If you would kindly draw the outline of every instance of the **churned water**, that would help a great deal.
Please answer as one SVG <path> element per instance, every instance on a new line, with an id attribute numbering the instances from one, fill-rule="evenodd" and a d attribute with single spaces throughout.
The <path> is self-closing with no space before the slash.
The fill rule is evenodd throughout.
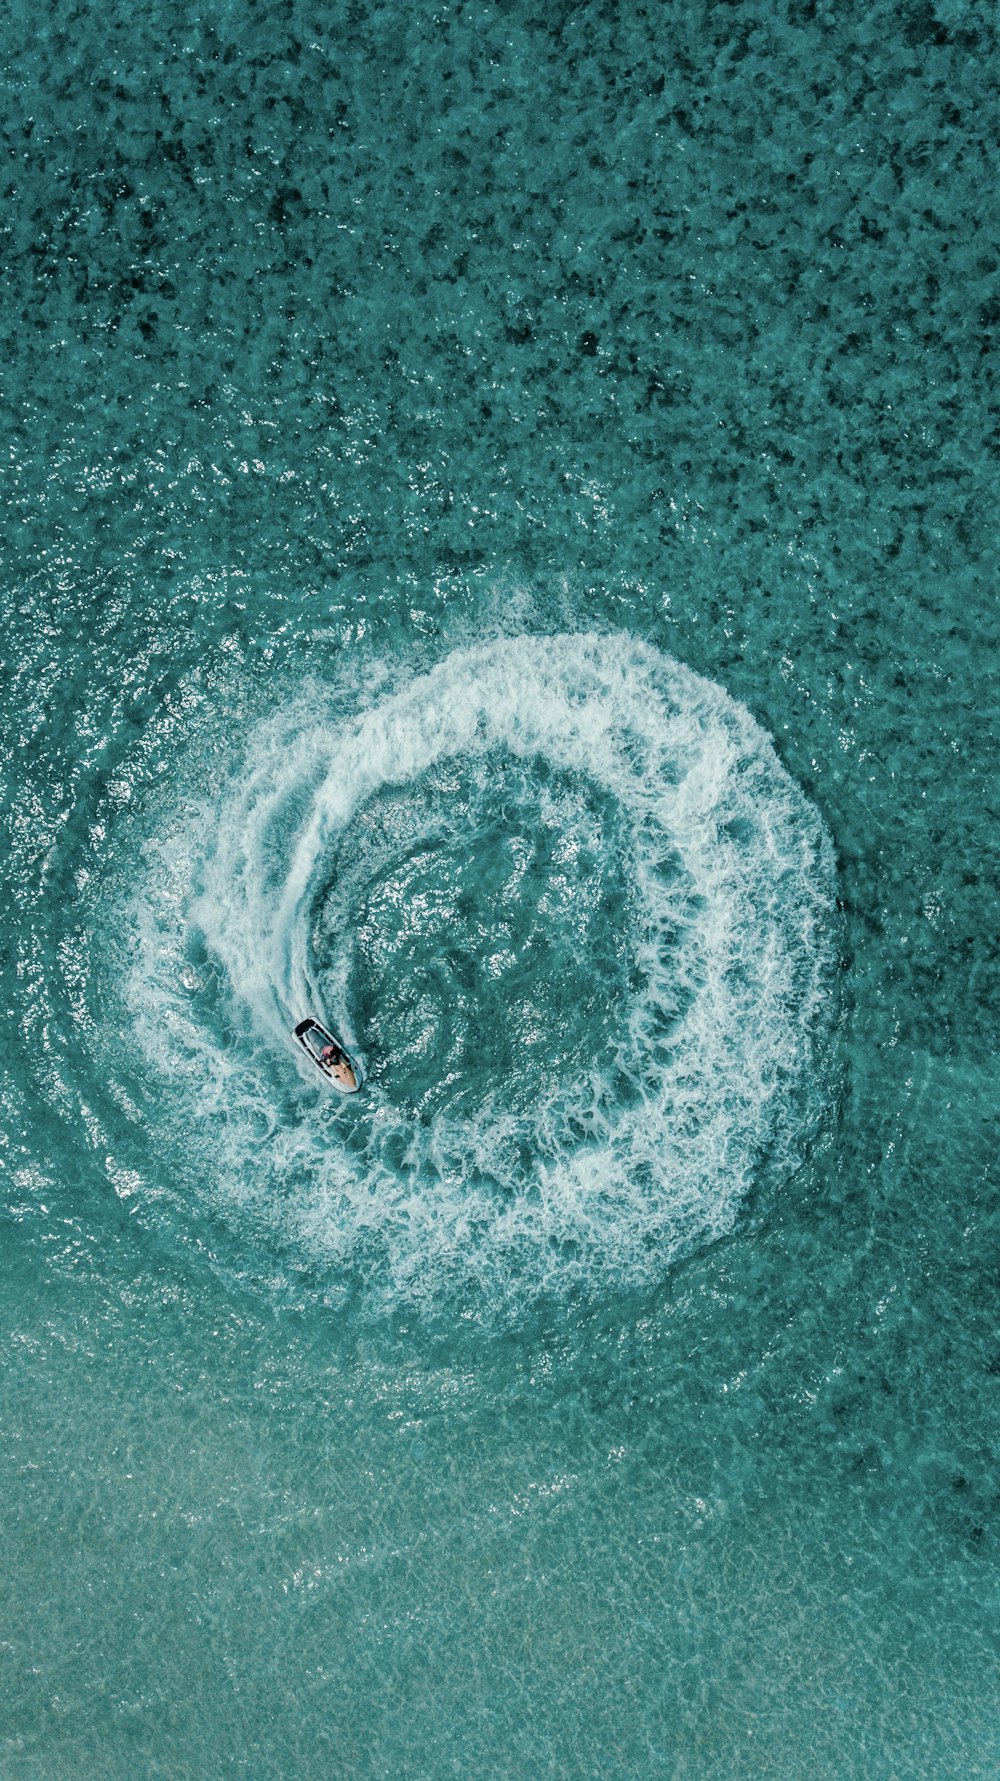
<path id="1" fill-rule="evenodd" d="M 21 1777 L 672 1778 L 1000 1776 L 995 877 L 1000 65 L 994 9 L 974 0 L 831 8 L 809 0 L 643 5 L 102 5 L 4 17 L 2 754 L 4 1335 L 0 1770 Z M 308 1012 L 335 1026 L 363 1061 L 365 1093 L 335 1099 L 290 1036 Z"/>

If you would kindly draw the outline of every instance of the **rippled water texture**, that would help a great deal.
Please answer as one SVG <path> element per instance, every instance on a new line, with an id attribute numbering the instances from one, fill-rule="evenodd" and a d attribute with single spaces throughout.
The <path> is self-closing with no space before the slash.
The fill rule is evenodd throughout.
<path id="1" fill-rule="evenodd" d="M 448 1299 L 509 1318 L 540 1293 L 625 1288 L 661 1279 L 681 1251 L 729 1229 L 765 1150 L 785 1174 L 822 1093 L 809 1068 L 829 984 L 832 860 L 821 826 L 748 713 L 679 665 L 623 637 L 508 638 L 450 655 L 435 669 L 357 711 L 314 686 L 262 722 L 206 799 L 185 806 L 184 839 L 176 837 L 176 793 L 145 822 L 145 868 L 136 875 L 132 849 L 112 908 L 102 896 L 91 911 L 94 933 L 112 940 L 106 965 L 92 948 L 89 1020 L 97 1069 L 83 1080 L 90 1108 L 112 1099 L 142 1127 L 155 1122 L 159 1165 L 169 1155 L 169 1181 L 236 1218 L 247 1248 L 270 1266 L 273 1241 L 291 1240 L 329 1270 L 325 1296 L 343 1295 L 345 1274 L 383 1308 Z M 303 1057 L 303 1092 L 294 1096 L 293 1025 L 317 1009 L 361 1052 L 368 1082 L 364 1099 L 346 1105 L 331 1098 Z M 127 1188 L 145 1199 L 170 1192 L 160 1166 Z M 83 1052 L 77 1036 L 67 1041 L 67 1077 Z"/>
<path id="2" fill-rule="evenodd" d="M 998 1775 L 996 979 L 997 44 L 994 11 L 975 0 L 837 8 L 801 4 L 326 6 L 75 9 L 59 0 L 43 16 L 14 6 L 0 27 L 4 173 L 0 700 L 3 1302 L 0 1770 L 15 1781 L 240 1774 L 405 1781 L 647 1777 L 991 1781 Z M 307 1012 L 330 1022 L 363 1062 L 364 1094 L 335 1098 L 291 1037 Z"/>

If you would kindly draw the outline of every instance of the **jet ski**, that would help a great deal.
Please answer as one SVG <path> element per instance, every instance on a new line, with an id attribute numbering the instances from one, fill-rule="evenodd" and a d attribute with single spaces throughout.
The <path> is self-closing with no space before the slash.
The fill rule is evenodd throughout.
<path id="1" fill-rule="evenodd" d="M 315 1019 L 307 1017 L 294 1028 L 294 1036 L 330 1085 L 341 1094 L 354 1094 L 361 1088 L 363 1080 L 360 1066 L 339 1040 Z"/>

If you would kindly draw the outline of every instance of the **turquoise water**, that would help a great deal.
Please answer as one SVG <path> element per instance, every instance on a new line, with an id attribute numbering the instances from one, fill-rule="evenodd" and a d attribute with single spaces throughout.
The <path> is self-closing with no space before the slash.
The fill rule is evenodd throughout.
<path id="1" fill-rule="evenodd" d="M 43 23 L 21 6 L 4 23 L 2 760 L 4 1332 L 0 1770 L 9 1777 L 783 1777 L 993 1777 L 1000 1774 L 998 1635 L 995 755 L 999 50 L 993 10 L 969 0 L 833 10 L 819 4 L 359 7 L 72 8 L 58 0 Z M 289 1036 L 308 1011 L 334 1024 L 364 1060 L 365 1095 L 334 1102 Z"/>

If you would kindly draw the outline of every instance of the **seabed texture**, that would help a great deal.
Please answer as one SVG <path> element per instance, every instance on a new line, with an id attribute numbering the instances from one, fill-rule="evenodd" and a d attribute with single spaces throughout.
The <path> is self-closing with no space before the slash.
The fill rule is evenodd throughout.
<path id="1" fill-rule="evenodd" d="M 284 1780 L 461 1781 L 995 1781 L 1000 1772 L 995 882 L 1000 74 L 995 7 L 980 0 L 622 4 L 147 4 L 8 8 L 0 32 L 5 159 L 0 306 L 3 492 L 0 771 L 3 946 L 0 1765 L 5 1781 Z M 297 1054 L 290 1028 L 308 1012 L 329 1021 L 365 1062 L 364 1095 L 336 1100 Z"/>

